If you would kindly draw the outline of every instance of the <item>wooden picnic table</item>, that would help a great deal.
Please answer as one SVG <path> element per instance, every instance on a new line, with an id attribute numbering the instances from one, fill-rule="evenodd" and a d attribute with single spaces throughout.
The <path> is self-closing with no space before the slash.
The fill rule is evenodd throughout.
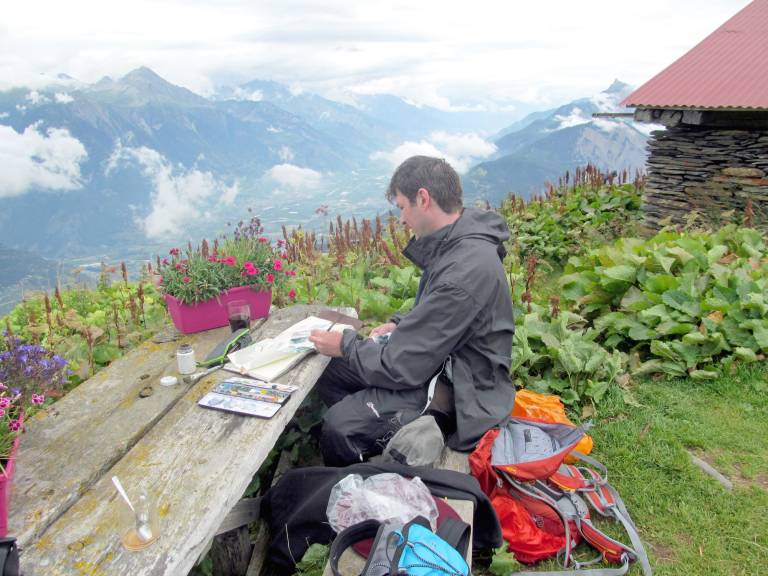
<path id="1" fill-rule="evenodd" d="M 229 373 L 219 370 L 192 385 L 160 386 L 160 376 L 176 374 L 175 350 L 180 343 L 191 342 L 199 360 L 230 332 L 226 327 L 163 343 L 147 341 L 76 388 L 27 426 L 18 455 L 11 496 L 9 534 L 17 537 L 22 550 L 21 563 L 25 576 L 106 576 L 185 575 L 195 565 L 229 512 L 235 506 L 280 435 L 330 360 L 322 355 L 311 355 L 279 380 L 300 387 L 272 419 L 255 418 L 199 407 L 197 401 Z M 110 481 L 117 474 L 130 495 L 145 491 L 154 503 L 158 539 L 142 551 L 132 552 L 124 548 L 120 539 L 132 526 L 132 516 Z M 254 332 L 254 340 L 274 335 L 322 308 L 299 305 L 275 311 Z M 140 398 L 139 392 L 151 384 L 152 395 Z M 353 309 L 341 309 L 345 314 L 356 315 Z"/>

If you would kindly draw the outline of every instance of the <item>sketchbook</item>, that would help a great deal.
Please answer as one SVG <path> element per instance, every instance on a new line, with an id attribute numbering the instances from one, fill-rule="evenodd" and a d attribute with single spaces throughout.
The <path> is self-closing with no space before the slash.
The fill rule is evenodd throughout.
<path id="1" fill-rule="evenodd" d="M 262 339 L 249 346 L 228 355 L 229 362 L 222 367 L 226 370 L 267 382 L 272 382 L 293 368 L 306 356 L 315 351 L 314 346 L 309 340 L 310 332 L 315 329 L 336 331 L 340 332 L 351 327 L 350 325 L 334 323 L 333 321 L 315 316 L 310 316 L 286 329 L 275 337 Z"/>
<path id="2" fill-rule="evenodd" d="M 244 378 L 231 377 L 219 383 L 207 394 L 200 399 L 198 404 L 205 407 L 270 419 L 299 387 L 292 385 L 273 383 L 260 382 Z"/>

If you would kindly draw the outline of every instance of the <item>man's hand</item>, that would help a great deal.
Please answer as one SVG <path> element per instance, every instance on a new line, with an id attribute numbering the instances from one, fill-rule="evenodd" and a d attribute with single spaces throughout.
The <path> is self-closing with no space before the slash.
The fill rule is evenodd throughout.
<path id="1" fill-rule="evenodd" d="M 322 330 L 312 330 L 309 339 L 315 346 L 318 353 L 333 357 L 341 357 L 342 355 L 341 345 L 342 339 L 342 333 Z"/>
<path id="2" fill-rule="evenodd" d="M 372 329 L 369 335 L 372 338 L 383 334 L 393 332 L 396 328 L 396 324 L 392 322 L 387 323 L 383 324 Z"/>

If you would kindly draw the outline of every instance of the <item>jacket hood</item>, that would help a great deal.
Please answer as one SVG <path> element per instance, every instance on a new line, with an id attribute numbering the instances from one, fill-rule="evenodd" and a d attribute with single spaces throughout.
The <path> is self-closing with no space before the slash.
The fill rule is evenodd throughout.
<path id="1" fill-rule="evenodd" d="M 510 238 L 510 234 L 506 222 L 497 212 L 481 210 L 476 208 L 464 208 L 461 215 L 457 221 L 421 238 L 412 238 L 403 251 L 404 255 L 415 264 L 423 269 L 428 267 L 431 261 L 445 249 L 461 239 L 471 238 L 486 241 L 496 246 L 502 259 L 504 253 L 503 242 Z"/>

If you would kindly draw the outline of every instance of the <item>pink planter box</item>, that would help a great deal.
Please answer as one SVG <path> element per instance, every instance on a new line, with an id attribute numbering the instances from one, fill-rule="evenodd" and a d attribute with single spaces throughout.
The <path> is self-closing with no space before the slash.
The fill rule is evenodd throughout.
<path id="1" fill-rule="evenodd" d="M 7 530 L 9 506 L 9 495 L 15 464 L 16 455 L 21 437 L 17 436 L 13 442 L 10 454 L 5 464 L 5 475 L 0 471 L 0 537 L 7 537 Z"/>
<path id="2" fill-rule="evenodd" d="M 249 303 L 251 311 L 251 320 L 268 316 L 271 300 L 271 291 L 257 292 L 246 286 L 233 288 L 223 292 L 216 298 L 190 305 L 184 304 L 171 295 L 165 294 L 164 297 L 174 325 L 182 333 L 189 334 L 229 325 L 226 306 L 229 301 L 238 300 L 243 300 Z"/>

